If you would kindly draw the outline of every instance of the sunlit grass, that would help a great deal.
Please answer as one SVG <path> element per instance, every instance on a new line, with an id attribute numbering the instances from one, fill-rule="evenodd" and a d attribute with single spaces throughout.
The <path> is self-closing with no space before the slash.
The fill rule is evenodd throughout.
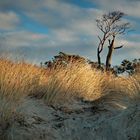
<path id="1" fill-rule="evenodd" d="M 19 105 L 25 97 L 34 93 L 38 91 L 40 82 L 41 81 L 44 74 L 41 69 L 32 65 L 29 65 L 23 62 L 18 63 L 14 63 L 10 61 L 3 59 L 1 59 L 0 62 L 0 123 L 2 127 L 6 127 L 6 124 L 10 123 Z"/>
<path id="2" fill-rule="evenodd" d="M 119 101 L 120 96 L 126 96 L 130 98 L 137 96 L 140 88 L 138 83 L 136 79 L 132 77 L 127 78 L 125 77 L 117 77 L 110 73 L 102 72 L 96 69 L 92 69 L 87 65 L 80 64 L 76 64 L 65 68 L 61 68 L 54 70 L 48 78 L 47 89 L 43 97 L 49 105 L 50 104 L 54 104 L 60 102 L 60 103 L 69 102 L 74 98 L 82 98 L 85 100 L 91 100 L 93 101 L 106 96 L 107 95 L 113 94 L 114 98 L 118 99 Z M 112 100 L 114 100 L 113 98 L 112 96 Z"/>
<path id="3" fill-rule="evenodd" d="M 28 96 L 33 96 L 44 100 L 46 104 L 51 105 L 56 105 L 60 104 L 71 103 L 75 99 L 79 98 L 84 100 L 93 101 L 100 99 L 106 102 L 110 102 L 114 101 L 118 102 L 123 99 L 125 100 L 129 98 L 129 99 L 134 100 L 139 99 L 140 90 L 139 71 L 134 76 L 128 77 L 117 77 L 111 73 L 102 72 L 96 69 L 91 69 L 91 67 L 87 65 L 78 63 L 73 64 L 66 67 L 59 67 L 55 69 L 47 70 L 49 69 L 42 68 L 22 62 L 16 63 L 3 59 L 1 59 L 0 62 L 0 122 L 1 126 L 6 127 L 7 122 L 11 122 L 18 107 L 22 103 L 22 99 Z M 129 100 L 124 102 L 129 102 Z"/>

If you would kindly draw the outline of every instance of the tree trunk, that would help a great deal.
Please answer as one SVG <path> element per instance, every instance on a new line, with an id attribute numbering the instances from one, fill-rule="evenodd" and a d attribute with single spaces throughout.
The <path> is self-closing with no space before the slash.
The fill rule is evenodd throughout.
<path id="1" fill-rule="evenodd" d="M 100 42 L 97 49 L 97 53 L 98 63 L 98 67 L 101 68 L 101 59 L 100 54 L 103 50 L 103 47 L 106 40 L 106 35 L 105 33 L 102 40 L 98 35 L 98 37 L 100 41 Z"/>
<path id="2" fill-rule="evenodd" d="M 98 47 L 97 52 L 98 64 L 99 69 L 101 66 L 101 60 L 99 48 Z"/>
<path id="3" fill-rule="evenodd" d="M 110 69 L 111 65 L 112 56 L 114 48 L 114 43 L 115 37 L 114 35 L 111 43 L 110 45 L 109 43 L 108 50 L 109 48 L 108 53 L 106 59 L 106 71 L 108 71 Z"/>
<path id="4" fill-rule="evenodd" d="M 106 60 L 106 70 L 108 71 L 111 66 L 112 55 L 113 53 L 113 49 L 114 48 L 110 47 L 108 53 Z"/>

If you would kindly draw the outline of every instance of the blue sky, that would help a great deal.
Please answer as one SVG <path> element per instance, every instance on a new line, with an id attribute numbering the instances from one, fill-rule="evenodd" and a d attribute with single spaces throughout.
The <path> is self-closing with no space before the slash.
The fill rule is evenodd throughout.
<path id="1" fill-rule="evenodd" d="M 125 45 L 121 50 L 114 51 L 112 63 L 115 65 L 120 63 L 123 59 L 128 59 L 139 58 L 140 50 L 140 10 L 140 0 L 5 0 L 0 1 L 0 54 L 8 57 L 24 59 L 31 62 L 35 63 L 39 63 L 46 60 L 50 59 L 60 51 L 73 54 L 78 54 L 97 62 L 96 53 L 96 49 L 99 42 L 97 36 L 100 35 L 100 32 L 96 26 L 96 19 L 100 17 L 103 13 L 107 13 L 114 10 L 119 10 L 127 14 L 124 20 L 130 22 L 132 26 L 132 31 L 127 33 L 126 35 L 117 37 L 116 45 Z M 106 53 L 106 48 L 102 54 L 103 62 L 105 61 Z"/>

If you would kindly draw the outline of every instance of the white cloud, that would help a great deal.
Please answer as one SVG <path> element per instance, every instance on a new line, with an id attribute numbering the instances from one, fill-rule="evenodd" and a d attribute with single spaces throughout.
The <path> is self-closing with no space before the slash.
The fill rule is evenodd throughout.
<path id="1" fill-rule="evenodd" d="M 4 46 L 5 44 L 5 47 L 10 48 L 19 48 L 25 46 L 29 47 L 32 46 L 32 47 L 37 45 L 37 43 L 42 41 L 45 40 L 47 41 L 48 40 L 48 36 L 43 34 L 30 32 L 28 31 L 12 31 L 14 32 L 9 32 L 5 33 L 0 37 L 3 37 L 4 38 L 3 43 Z"/>
<path id="2" fill-rule="evenodd" d="M 0 29 L 3 30 L 10 30 L 15 29 L 17 25 L 20 21 L 18 16 L 13 12 L 0 12 Z"/>
<path id="3" fill-rule="evenodd" d="M 140 11 L 139 13 L 140 5 L 140 1 L 138 0 L 89 0 L 94 3 L 96 2 L 100 7 L 100 8 L 108 11 L 117 10 L 123 11 L 125 13 L 131 16 L 133 16 L 139 18 L 140 16 Z"/>

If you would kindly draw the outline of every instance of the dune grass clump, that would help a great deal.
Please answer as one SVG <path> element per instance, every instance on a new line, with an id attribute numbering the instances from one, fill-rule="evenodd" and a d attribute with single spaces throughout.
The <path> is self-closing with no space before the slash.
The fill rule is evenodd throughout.
<path id="1" fill-rule="evenodd" d="M 124 99 L 125 101 L 126 97 L 131 98 L 132 99 L 138 96 L 140 88 L 140 86 L 137 80 L 133 77 L 117 77 L 110 72 L 103 72 L 99 70 L 95 69 L 90 69 L 92 68 L 88 65 L 76 63 L 76 64 L 69 65 L 68 67 L 60 67 L 51 71 L 49 76 L 48 77 L 48 81 L 46 86 L 45 91 L 42 97 L 46 102 L 48 104 L 66 103 L 71 102 L 72 99 L 77 98 L 84 98 L 82 99 L 87 100 L 94 101 L 100 99 L 106 99 L 107 103 L 109 101 L 118 101 Z M 129 102 L 128 100 L 124 102 Z"/>
<path id="2" fill-rule="evenodd" d="M 136 68 L 136 70 L 134 74 L 133 73 L 133 77 L 140 83 L 140 66 L 139 64 Z"/>
<path id="3" fill-rule="evenodd" d="M 45 99 L 48 104 L 54 104 L 60 102 L 60 103 L 69 102 L 74 98 L 82 98 L 86 100 L 95 100 L 101 97 L 102 95 L 102 93 L 106 93 L 108 89 L 107 87 L 109 82 L 111 82 L 111 80 L 113 77 L 113 75 L 111 73 L 109 77 L 107 73 L 104 73 L 96 69 L 90 69 L 92 68 L 88 65 L 76 63 L 76 64 L 69 65 L 68 67 L 60 67 L 56 69 L 52 70 L 48 77 L 47 88 L 45 93 L 42 97 Z"/>
<path id="4" fill-rule="evenodd" d="M 7 127 L 11 121 L 13 121 L 14 118 L 13 118 L 16 113 L 16 111 L 18 107 L 26 96 L 31 95 L 39 90 L 39 86 L 43 76 L 44 76 L 44 74 L 41 69 L 35 66 L 27 64 L 23 62 L 18 63 L 14 63 L 5 59 L 0 59 L 0 127 L 3 127 L 0 129 L 3 129 Z"/>
<path id="5" fill-rule="evenodd" d="M 99 102 L 102 102 L 103 104 L 107 104 L 106 103 L 113 107 L 113 106 L 116 107 L 124 109 L 131 105 L 132 104 L 138 102 L 140 98 L 140 85 L 138 81 L 133 77 L 129 76 L 131 77 L 115 77 L 111 80 L 113 81 L 109 83 L 107 89 L 108 87 L 108 93 L 107 91 L 104 95 L 103 93 L 101 97 L 99 100 Z"/>

